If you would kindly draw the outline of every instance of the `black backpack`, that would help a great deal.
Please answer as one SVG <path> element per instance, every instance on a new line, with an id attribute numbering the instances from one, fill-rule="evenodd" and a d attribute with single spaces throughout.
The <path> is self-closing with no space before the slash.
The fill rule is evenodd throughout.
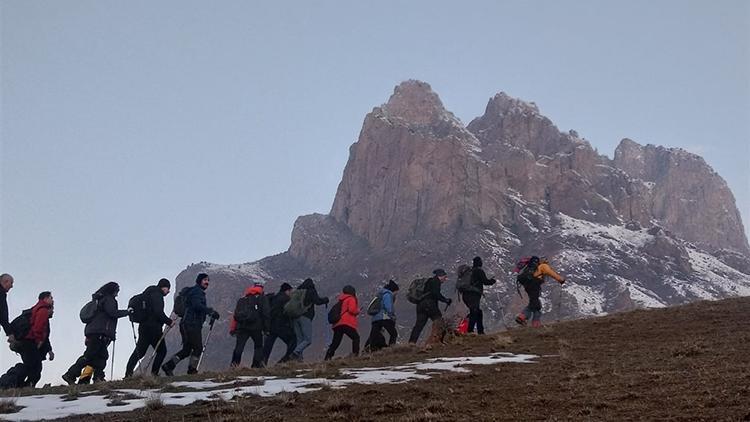
<path id="1" fill-rule="evenodd" d="M 130 321 L 134 323 L 140 323 L 144 322 L 147 318 L 149 314 L 149 309 L 146 292 L 138 294 L 131 297 L 128 303 L 128 308 L 134 310 L 129 316 Z"/>
<path id="2" fill-rule="evenodd" d="M 328 320 L 329 324 L 333 325 L 339 322 L 341 318 L 343 301 L 339 300 L 328 312 Z"/>
<path id="3" fill-rule="evenodd" d="M 14 335 L 17 340 L 21 340 L 25 338 L 29 333 L 31 329 L 31 325 L 32 309 L 27 309 L 22 311 L 20 315 L 11 321 L 10 326 L 10 334 Z"/>
<path id="4" fill-rule="evenodd" d="M 536 271 L 541 260 L 536 256 L 532 256 L 525 261 L 523 260 L 517 264 L 517 268 L 519 268 L 518 274 L 516 278 L 516 282 L 521 285 L 525 287 L 525 288 L 532 283 L 537 283 L 539 282 L 533 275 Z"/>
<path id="5" fill-rule="evenodd" d="M 238 300 L 233 314 L 235 321 L 241 324 L 253 323 L 261 319 L 261 312 L 260 308 L 262 295 L 252 295 L 243 297 Z"/>
<path id="6" fill-rule="evenodd" d="M 473 271 L 473 267 L 463 264 L 458 267 L 457 272 L 457 277 L 456 288 L 460 293 L 469 292 L 474 292 L 479 293 L 479 290 L 471 283 Z"/>
<path id="7" fill-rule="evenodd" d="M 173 311 L 178 317 L 182 318 L 185 316 L 186 306 L 186 299 L 188 290 L 192 287 L 183 287 L 175 298 L 174 302 Z"/>

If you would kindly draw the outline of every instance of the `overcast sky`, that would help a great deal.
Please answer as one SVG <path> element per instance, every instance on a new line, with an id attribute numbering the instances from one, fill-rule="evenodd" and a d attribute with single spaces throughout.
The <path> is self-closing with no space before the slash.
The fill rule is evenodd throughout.
<path id="1" fill-rule="evenodd" d="M 122 283 L 121 302 L 163 276 L 171 279 L 192 262 L 241 263 L 286 250 L 295 217 L 312 212 L 328 213 L 348 155 L 348 146 L 356 141 L 365 113 L 387 100 L 398 82 L 412 78 L 429 82 L 448 108 L 466 123 L 482 114 L 489 98 L 499 90 L 535 103 L 562 130 L 574 129 L 610 158 L 620 138 L 686 149 L 701 154 L 730 184 L 747 225 L 750 213 L 750 1 L 602 1 L 466 2 L 444 1 L 315 2 L 81 1 L 1 1 L 1 110 L 0 271 L 14 274 L 17 285 L 9 297 L 12 317 L 33 304 L 39 291 L 52 290 L 57 299 L 52 338 L 59 359 L 45 368 L 44 380 L 55 382 L 83 348 L 83 326 L 77 320 L 78 310 L 96 288 L 110 279 Z M 133 344 L 129 324 L 120 322 L 116 372 L 122 373 Z M 17 359 L 0 343 L 1 372 Z"/>

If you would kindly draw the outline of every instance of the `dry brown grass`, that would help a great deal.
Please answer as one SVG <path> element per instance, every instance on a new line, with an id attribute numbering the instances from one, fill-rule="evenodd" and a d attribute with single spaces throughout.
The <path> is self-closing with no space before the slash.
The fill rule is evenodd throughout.
<path id="1" fill-rule="evenodd" d="M 0 399 L 0 414 L 11 414 L 20 411 L 22 407 L 17 405 L 17 398 L 13 397 L 8 397 Z"/>

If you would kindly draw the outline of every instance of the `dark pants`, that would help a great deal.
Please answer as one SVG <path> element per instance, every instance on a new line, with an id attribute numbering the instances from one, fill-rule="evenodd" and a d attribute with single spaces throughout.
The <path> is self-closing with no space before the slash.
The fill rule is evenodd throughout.
<path id="1" fill-rule="evenodd" d="M 527 319 L 531 318 L 536 321 L 539 321 L 541 317 L 542 304 L 540 299 L 541 291 L 541 283 L 535 282 L 528 282 L 523 285 L 529 299 L 528 305 L 522 312 Z"/>
<path id="2" fill-rule="evenodd" d="M 42 362 L 45 354 L 39 349 L 33 341 L 24 339 L 21 353 L 21 357 L 26 373 L 26 380 L 23 386 L 29 386 L 34 387 L 41 377 L 42 367 Z"/>
<path id="3" fill-rule="evenodd" d="M 287 327 L 281 327 L 275 330 L 272 330 L 270 334 L 265 338 L 263 349 L 264 362 L 268 362 L 273 349 L 274 344 L 277 338 L 282 340 L 286 346 L 286 352 L 279 362 L 285 362 L 289 360 L 296 346 L 296 336 L 291 326 Z"/>
<path id="4" fill-rule="evenodd" d="M 412 330 L 409 340 L 410 343 L 415 343 L 417 342 L 422 331 L 428 320 L 432 320 L 434 325 L 436 320 L 442 319 L 442 314 L 438 307 L 437 301 L 422 301 L 417 306 L 416 311 L 417 313 L 415 325 Z"/>
<path id="5" fill-rule="evenodd" d="M 474 332 L 475 327 L 476 327 L 478 334 L 484 334 L 483 313 L 480 307 L 481 295 L 478 293 L 464 292 L 462 296 L 464 302 L 469 309 L 469 321 L 468 332 Z"/>
<path id="6" fill-rule="evenodd" d="M 107 348 L 112 340 L 104 336 L 90 336 L 86 338 L 86 348 L 83 355 L 70 367 L 66 373 L 71 380 L 79 377 L 84 366 L 88 365 L 93 367 L 94 371 L 93 377 L 95 381 L 103 381 L 107 360 L 109 356 Z"/>
<path id="7" fill-rule="evenodd" d="M 190 356 L 190 360 L 187 373 L 190 374 L 197 373 L 197 368 L 202 352 L 203 345 L 202 340 L 202 325 L 193 325 L 179 324 L 182 343 L 182 349 L 173 356 L 165 365 L 168 369 L 173 370 L 180 361 Z"/>
<path id="8" fill-rule="evenodd" d="M 330 360 L 334 355 L 342 340 L 344 335 L 348 336 L 352 342 L 352 354 L 356 356 L 359 354 L 359 348 L 360 338 L 358 332 L 354 328 L 344 325 L 333 328 L 333 333 L 334 333 L 332 342 L 327 351 L 324 360 Z"/>
<path id="9" fill-rule="evenodd" d="M 231 366 L 240 366 L 242 355 L 246 344 L 249 338 L 252 338 L 254 345 L 254 353 L 251 368 L 259 368 L 263 366 L 264 359 L 263 356 L 263 335 L 261 330 L 238 330 L 235 332 L 236 340 L 236 344 L 232 356 Z"/>
<path id="10" fill-rule="evenodd" d="M 370 335 L 365 345 L 365 348 L 373 351 L 381 349 L 387 346 L 391 346 L 395 344 L 397 339 L 398 334 L 396 327 L 395 320 L 388 319 L 386 320 L 378 320 L 372 322 Z M 389 340 L 386 345 L 385 337 L 382 332 L 383 328 L 389 333 Z"/>
<path id="11" fill-rule="evenodd" d="M 149 347 L 154 347 L 156 351 L 151 370 L 152 374 L 156 376 L 166 355 L 167 350 L 164 340 L 159 345 L 157 349 L 156 346 L 162 335 L 162 329 L 160 325 L 139 324 L 138 333 L 138 338 L 135 349 L 130 357 L 126 367 L 125 377 L 131 377 L 139 360 L 143 358 L 147 353 Z"/>

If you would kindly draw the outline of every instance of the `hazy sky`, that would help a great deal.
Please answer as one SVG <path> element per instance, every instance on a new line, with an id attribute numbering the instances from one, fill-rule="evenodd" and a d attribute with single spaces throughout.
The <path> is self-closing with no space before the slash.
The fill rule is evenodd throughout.
<path id="1" fill-rule="evenodd" d="M 356 141 L 365 114 L 388 99 L 396 83 L 411 78 L 428 81 L 449 109 L 466 123 L 482 114 L 489 98 L 499 90 L 533 102 L 563 130 L 574 129 L 610 158 L 621 137 L 699 152 L 729 182 L 747 225 L 750 213 L 750 1 L 602 1 L 466 2 L 444 1 L 314 2 L 68 1 L 1 1 L 1 218 L 0 271 L 14 274 L 17 286 L 9 296 L 12 317 L 33 304 L 39 291 L 51 289 L 57 298 L 52 338 L 59 358 L 45 369 L 44 381 L 55 380 L 83 349 L 83 327 L 76 314 L 91 292 L 109 279 L 122 283 L 121 306 L 129 296 L 164 276 L 171 278 L 192 262 L 241 263 L 286 250 L 295 217 L 329 210 L 352 143 Z M 116 370 L 121 374 L 133 344 L 129 324 L 120 322 Z M 1 343 L 0 372 L 17 359 Z"/>

